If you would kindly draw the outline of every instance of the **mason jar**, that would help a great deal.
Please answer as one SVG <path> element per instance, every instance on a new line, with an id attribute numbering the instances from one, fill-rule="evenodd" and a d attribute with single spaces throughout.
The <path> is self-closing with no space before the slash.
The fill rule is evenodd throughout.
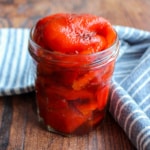
<path id="1" fill-rule="evenodd" d="M 116 34 L 116 38 L 113 44 L 108 48 L 102 51 L 87 55 L 82 54 L 74 55 L 64 54 L 56 52 L 53 52 L 43 48 L 39 45 L 33 41 L 34 26 L 30 31 L 29 47 L 29 51 L 33 61 L 33 65 L 32 70 L 35 80 L 35 87 L 37 107 L 37 112 L 39 121 L 43 122 L 45 126 L 49 131 L 68 136 L 69 135 L 80 135 L 85 134 L 89 132 L 98 126 L 105 116 L 108 102 L 109 89 L 111 84 L 111 80 L 114 69 L 116 58 L 118 54 L 119 50 L 119 43 L 117 33 Z"/>

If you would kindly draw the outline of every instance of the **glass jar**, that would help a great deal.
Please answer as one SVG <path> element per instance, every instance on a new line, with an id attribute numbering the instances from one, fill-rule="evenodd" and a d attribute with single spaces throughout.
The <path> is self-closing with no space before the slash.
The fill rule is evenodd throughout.
<path id="1" fill-rule="evenodd" d="M 29 46 L 29 51 L 33 61 L 33 66 L 32 70 L 35 78 L 35 86 L 37 107 L 37 111 L 39 120 L 43 122 L 49 131 L 57 133 L 63 135 L 70 135 L 75 134 L 79 135 L 87 133 L 99 125 L 102 120 L 104 119 L 107 105 L 110 85 L 115 63 L 116 58 L 118 54 L 119 48 L 119 43 L 117 33 L 115 41 L 112 46 L 102 51 L 93 54 L 87 55 L 70 55 L 53 52 L 44 49 L 38 45 L 33 41 L 33 36 L 34 28 L 32 28 L 30 33 Z"/>

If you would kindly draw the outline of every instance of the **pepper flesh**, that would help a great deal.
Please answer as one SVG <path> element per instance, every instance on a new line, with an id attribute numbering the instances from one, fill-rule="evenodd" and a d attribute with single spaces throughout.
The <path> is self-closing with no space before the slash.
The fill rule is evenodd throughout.
<path id="1" fill-rule="evenodd" d="M 90 68 L 83 70 L 81 66 L 89 64 L 93 61 L 84 57 L 104 50 L 110 47 L 114 43 L 116 38 L 116 34 L 111 25 L 108 21 L 101 17 L 85 14 L 80 15 L 74 14 L 56 14 L 44 18 L 38 21 L 35 27 L 33 37 L 34 42 L 43 48 L 50 52 L 58 54 L 57 58 L 57 62 L 53 63 L 44 63 L 51 61 L 52 57 L 49 53 L 39 50 L 37 53 L 37 57 L 41 60 L 45 60 L 37 63 L 36 93 L 38 109 L 39 109 L 39 115 L 44 121 L 46 125 L 63 134 L 78 133 L 82 133 L 87 132 L 97 125 L 103 118 L 105 113 L 105 110 L 107 103 L 109 91 L 109 81 L 112 75 L 114 66 L 114 60 L 103 66 L 93 70 Z M 71 56 L 64 59 L 58 55 L 65 54 Z M 74 60 L 74 55 L 79 55 L 78 61 L 76 63 Z M 73 64 L 67 63 L 61 63 L 61 61 L 66 62 L 66 61 L 75 63 Z M 80 59 L 80 55 L 82 55 L 83 59 Z"/>

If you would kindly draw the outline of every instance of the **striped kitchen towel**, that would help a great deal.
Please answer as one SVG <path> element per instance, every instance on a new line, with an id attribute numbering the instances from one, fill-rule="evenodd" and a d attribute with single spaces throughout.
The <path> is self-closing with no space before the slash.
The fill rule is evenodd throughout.
<path id="1" fill-rule="evenodd" d="M 110 101 L 109 110 L 115 119 L 123 129 L 137 149 L 142 150 L 150 150 L 150 32 L 143 31 L 132 28 L 115 26 L 119 35 L 120 41 L 120 53 L 117 61 L 113 78 L 113 83 L 111 89 Z"/>
<path id="2" fill-rule="evenodd" d="M 123 129 L 137 149 L 144 150 L 150 150 L 150 32 L 145 31 L 127 27 L 118 26 L 114 26 L 119 35 L 120 43 L 120 52 L 116 64 L 111 90 L 109 110 L 112 115 L 118 123 Z M 0 96 L 19 94 L 29 92 L 34 90 L 34 80 L 32 77 L 30 70 L 30 65 L 31 59 L 28 52 L 28 45 L 29 29 L 15 29 L 0 29 Z"/>
<path id="3" fill-rule="evenodd" d="M 24 93 L 31 91 L 34 89 L 34 80 L 33 80 L 31 75 L 30 74 L 30 65 L 31 59 L 28 52 L 28 43 L 29 33 L 29 29 L 13 29 L 15 28 L 10 29 L 4 28 L 6 29 L 0 29 L 0 96 L 10 95 Z"/>

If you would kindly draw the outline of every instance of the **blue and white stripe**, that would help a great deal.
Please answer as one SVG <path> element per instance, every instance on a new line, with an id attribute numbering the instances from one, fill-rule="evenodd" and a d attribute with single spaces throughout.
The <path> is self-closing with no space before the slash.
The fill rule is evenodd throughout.
<path id="1" fill-rule="evenodd" d="M 109 110 L 113 116 L 119 124 L 124 130 L 130 139 L 137 149 L 144 150 L 150 150 L 150 32 L 145 31 L 132 28 L 126 27 L 115 26 L 116 29 L 119 35 L 120 41 L 120 50 L 121 52 L 119 56 L 117 61 L 113 78 L 113 83 L 111 88 L 111 92 L 110 105 Z"/>
<path id="2" fill-rule="evenodd" d="M 28 53 L 27 42 L 28 44 L 29 33 L 29 29 L 8 29 L 4 28 L 6 29 L 0 29 L 0 76 L 0 96 L 16 94 L 25 93 L 33 90 L 34 86 L 34 82 L 32 78 L 31 76 L 30 78 L 30 57 Z"/>
<path id="3" fill-rule="evenodd" d="M 137 149 L 144 150 L 150 150 L 150 32 L 145 31 L 127 27 L 118 26 L 114 26 L 114 27 L 118 33 L 120 41 L 120 53 L 117 60 L 112 83 L 110 99 L 109 111 L 126 133 L 130 139 Z M 0 96 L 10 95 L 17 94 L 25 93 L 34 90 L 34 80 L 31 75 L 30 66 L 31 59 L 28 52 L 28 47 L 29 29 L 15 29 L 0 29 L 0 92 Z"/>

